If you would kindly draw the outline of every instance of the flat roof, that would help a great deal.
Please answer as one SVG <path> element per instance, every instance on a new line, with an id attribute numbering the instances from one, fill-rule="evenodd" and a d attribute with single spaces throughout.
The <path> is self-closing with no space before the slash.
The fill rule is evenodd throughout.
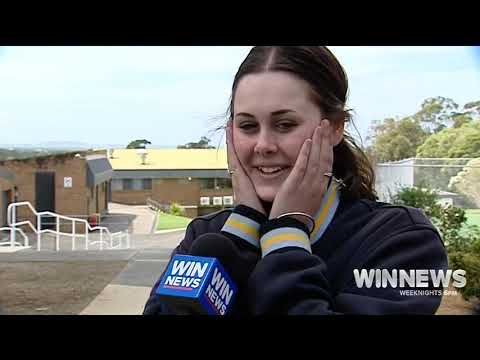
<path id="1" fill-rule="evenodd" d="M 131 149 L 115 149 L 110 151 L 109 161 L 114 171 L 119 170 L 226 170 L 228 167 L 226 149 Z M 143 163 L 141 154 L 143 150 L 146 154 L 144 163 Z"/>

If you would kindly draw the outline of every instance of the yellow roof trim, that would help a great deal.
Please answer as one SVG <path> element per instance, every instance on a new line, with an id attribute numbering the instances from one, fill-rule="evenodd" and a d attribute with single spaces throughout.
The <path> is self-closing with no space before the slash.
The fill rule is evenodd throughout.
<path id="1" fill-rule="evenodd" d="M 114 170 L 213 170 L 218 169 L 222 170 L 228 168 L 226 149 L 146 149 L 145 164 L 142 164 L 142 158 L 137 149 L 115 149 L 111 151 L 111 155 L 108 160 Z"/>

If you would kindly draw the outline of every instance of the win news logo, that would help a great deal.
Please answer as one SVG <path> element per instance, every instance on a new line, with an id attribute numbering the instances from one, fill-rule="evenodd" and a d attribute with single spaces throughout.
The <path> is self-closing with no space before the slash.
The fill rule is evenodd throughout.
<path id="1" fill-rule="evenodd" d="M 208 314 L 217 315 L 226 315 L 233 302 L 237 290 L 235 285 L 220 263 L 214 258 L 201 257 L 182 255 L 175 255 L 171 261 L 165 273 L 157 290 L 157 294 L 186 302 Z"/>

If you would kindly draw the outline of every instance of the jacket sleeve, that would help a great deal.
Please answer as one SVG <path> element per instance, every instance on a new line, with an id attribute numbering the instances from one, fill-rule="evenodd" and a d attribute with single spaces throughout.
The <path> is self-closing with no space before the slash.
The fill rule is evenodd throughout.
<path id="1" fill-rule="evenodd" d="M 274 223 L 269 222 L 260 230 L 261 238 L 262 258 L 258 263 L 249 280 L 249 302 L 253 314 L 315 314 L 322 315 L 345 314 L 434 314 L 440 303 L 441 297 L 430 282 L 429 287 L 420 290 L 433 290 L 434 295 L 420 295 L 406 296 L 401 294 L 399 290 L 409 290 L 409 288 L 375 287 L 358 287 L 354 278 L 353 269 L 424 269 L 447 270 L 447 257 L 442 241 L 433 226 L 424 224 L 412 224 L 381 239 L 375 238 L 375 230 L 371 235 L 355 253 L 356 260 L 345 270 L 346 277 L 340 289 L 332 289 L 326 276 L 327 264 L 320 256 L 313 254 L 307 241 L 308 237 L 301 223 L 291 218 L 287 224 L 283 218 Z"/>
<path id="2" fill-rule="evenodd" d="M 258 260 L 259 254 L 259 237 L 258 232 L 261 223 L 266 220 L 266 216 L 253 209 L 243 205 L 237 205 L 223 224 L 217 223 L 212 220 L 202 220 L 202 226 L 195 224 L 195 220 L 188 225 L 185 236 L 177 248 L 171 254 L 170 258 L 177 254 L 189 254 L 193 243 L 198 236 L 208 232 L 218 232 L 224 235 L 234 242 L 237 246 L 241 255 L 242 269 L 249 274 L 245 278 L 245 284 L 249 275 Z M 151 290 L 149 298 L 145 306 L 143 315 L 165 315 L 172 314 L 155 293 L 165 272 L 164 271 Z M 243 288 L 243 280 L 242 283 L 236 283 L 239 288 Z"/>

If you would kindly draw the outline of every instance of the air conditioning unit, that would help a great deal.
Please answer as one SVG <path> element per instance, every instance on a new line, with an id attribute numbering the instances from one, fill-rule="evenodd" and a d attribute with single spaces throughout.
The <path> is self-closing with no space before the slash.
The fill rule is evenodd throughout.
<path id="1" fill-rule="evenodd" d="M 202 206 L 206 206 L 210 205 L 210 198 L 208 197 L 200 197 L 200 205 Z"/>
<path id="2" fill-rule="evenodd" d="M 224 196 L 223 199 L 223 204 L 226 205 L 233 205 L 233 196 Z"/>
<path id="3" fill-rule="evenodd" d="M 222 197 L 213 197 L 213 205 L 222 205 Z"/>

